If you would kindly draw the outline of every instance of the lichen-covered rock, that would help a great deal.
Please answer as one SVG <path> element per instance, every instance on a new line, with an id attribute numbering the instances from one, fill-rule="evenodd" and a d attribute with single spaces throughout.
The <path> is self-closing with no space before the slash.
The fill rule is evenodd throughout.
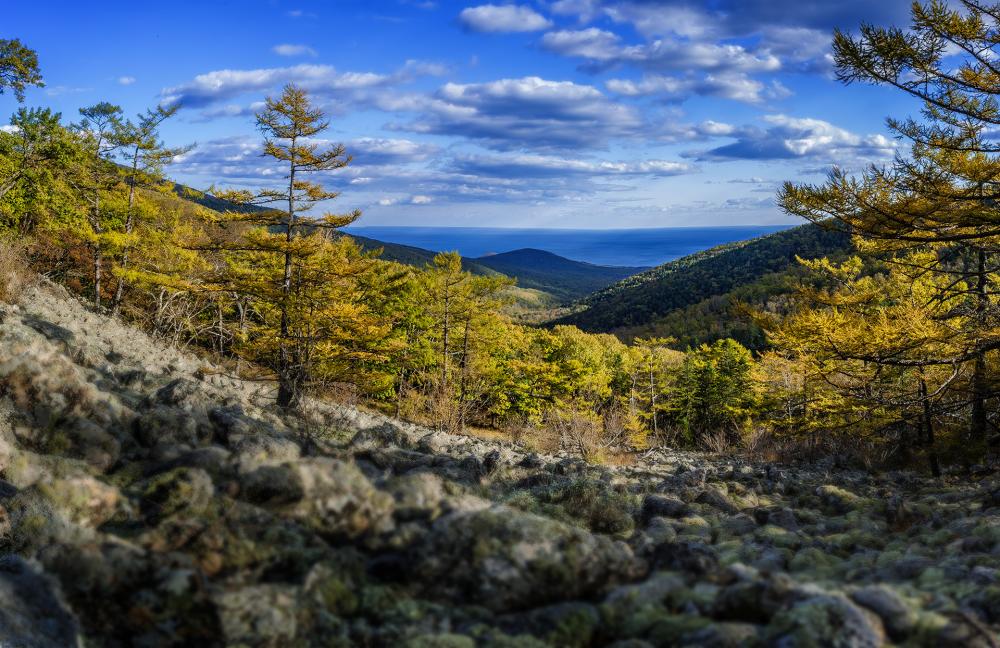
<path id="1" fill-rule="evenodd" d="M 40 483 L 35 486 L 43 497 L 49 500 L 64 516 L 68 520 L 74 524 L 90 527 L 97 527 L 111 519 L 118 514 L 125 512 L 127 506 L 118 488 L 91 477 L 74 477 L 65 479 L 58 479 Z"/>
<path id="2" fill-rule="evenodd" d="M 679 498 L 667 495 L 655 494 L 649 494 L 644 497 L 642 504 L 642 516 L 643 520 L 648 522 L 651 518 L 658 516 L 677 518 L 685 517 L 690 514 L 691 510 L 689 506 Z"/>
<path id="3" fill-rule="evenodd" d="M 29 563 L 15 556 L 0 556 L 0 639 L 0 644 L 14 648 L 75 648 L 82 645 L 79 626 L 76 617 L 63 600 L 57 585 Z"/>
<path id="4" fill-rule="evenodd" d="M 351 463 L 329 458 L 310 458 L 294 462 L 262 467 L 243 476 L 241 483 L 241 496 L 248 501 L 266 507 L 284 517 L 293 519 L 326 536 L 337 539 L 355 538 L 365 534 L 384 530 L 391 521 L 393 501 L 391 496 L 376 489 L 358 468 Z"/>
<path id="5" fill-rule="evenodd" d="M 405 474 L 393 479 L 388 485 L 388 491 L 393 497 L 395 501 L 394 513 L 398 519 L 403 520 L 426 519 L 431 520 L 436 518 L 442 512 L 442 508 L 447 496 L 444 485 L 441 479 L 432 473 L 424 471 Z"/>
<path id="6" fill-rule="evenodd" d="M 438 519 L 425 543 L 414 553 L 413 577 L 433 594 L 456 600 L 471 601 L 494 610 L 503 611 L 565 599 L 592 595 L 613 584 L 636 577 L 642 568 L 626 545 L 543 517 L 499 506 L 484 511 L 451 514 Z"/>
<path id="7" fill-rule="evenodd" d="M 820 499 L 822 503 L 836 513 L 841 514 L 848 513 L 860 503 L 860 499 L 856 494 L 834 485 L 826 484 L 816 488 L 816 494 Z"/>
<path id="8" fill-rule="evenodd" d="M 215 493 L 214 485 L 209 474 L 201 469 L 184 467 L 155 476 L 147 482 L 140 496 L 141 513 L 151 520 L 157 520 L 183 513 L 197 515 L 209 505 Z"/>
<path id="9" fill-rule="evenodd" d="M 886 643 L 886 635 L 880 619 L 875 615 L 857 606 L 845 597 L 838 595 L 817 595 L 800 601 L 777 613 L 768 628 L 768 640 L 780 646 L 809 647 L 829 646 L 835 648 L 878 648 Z"/>
<path id="10" fill-rule="evenodd" d="M 213 599 L 217 609 L 226 643 L 231 646 L 279 646 L 294 642 L 297 633 L 298 588 L 281 585 L 256 585 L 218 593 Z"/>

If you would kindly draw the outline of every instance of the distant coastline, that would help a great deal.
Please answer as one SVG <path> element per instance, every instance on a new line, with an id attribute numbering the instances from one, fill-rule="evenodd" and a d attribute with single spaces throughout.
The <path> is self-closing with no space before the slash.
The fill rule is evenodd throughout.
<path id="1" fill-rule="evenodd" d="M 541 249 L 573 260 L 608 266 L 655 266 L 720 244 L 753 238 L 786 229 L 792 225 L 681 227 L 622 229 L 482 228 L 466 227 L 374 226 L 349 227 L 344 232 L 383 241 L 413 246 L 436 251 L 458 250 L 465 257 L 478 257 L 525 248 Z"/>

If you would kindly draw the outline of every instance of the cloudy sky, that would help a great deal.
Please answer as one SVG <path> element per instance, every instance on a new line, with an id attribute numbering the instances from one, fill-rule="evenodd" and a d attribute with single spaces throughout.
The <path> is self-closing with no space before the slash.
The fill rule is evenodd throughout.
<path id="1" fill-rule="evenodd" d="M 280 181 L 281 171 L 262 158 L 252 116 L 266 96 L 290 81 L 304 86 L 333 117 L 328 139 L 345 143 L 355 161 L 324 180 L 343 192 L 338 209 L 364 209 L 363 225 L 421 225 L 591 227 L 766 224 L 790 222 L 773 204 L 775 188 L 782 180 L 817 181 L 833 164 L 853 168 L 890 158 L 896 145 L 883 125 L 885 116 L 913 114 L 917 107 L 891 90 L 838 84 L 831 76 L 829 45 L 832 28 L 856 29 L 863 22 L 906 25 L 908 0 L 705 0 L 542 0 L 487 4 L 433 0 L 259 0 L 83 3 L 82 1 L 16 2 L 5 8 L 3 37 L 17 37 L 38 51 L 47 87 L 29 92 L 28 104 L 52 106 L 74 121 L 79 107 L 108 99 L 133 114 L 158 103 L 180 103 L 183 109 L 163 131 L 169 144 L 197 144 L 168 171 L 190 186 L 263 186 Z M 13 112 L 13 97 L 2 96 L 0 111 Z"/>

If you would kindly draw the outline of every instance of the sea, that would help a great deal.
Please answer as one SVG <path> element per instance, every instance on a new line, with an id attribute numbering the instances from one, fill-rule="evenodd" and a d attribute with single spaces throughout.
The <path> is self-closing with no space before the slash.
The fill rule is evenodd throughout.
<path id="1" fill-rule="evenodd" d="M 749 239 L 786 229 L 789 225 L 761 226 L 687 227 L 618 229 L 475 228 L 465 227 L 362 226 L 345 228 L 345 232 L 386 242 L 408 245 L 435 251 L 457 251 L 464 256 L 472 258 L 527 248 L 544 250 L 573 260 L 608 266 L 651 267 L 725 243 Z"/>

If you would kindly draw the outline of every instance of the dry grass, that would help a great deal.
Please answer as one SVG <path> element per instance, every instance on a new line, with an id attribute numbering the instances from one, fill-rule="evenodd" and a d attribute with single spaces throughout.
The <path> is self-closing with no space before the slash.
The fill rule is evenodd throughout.
<path id="1" fill-rule="evenodd" d="M 15 303 L 19 300 L 24 291 L 30 286 L 33 280 L 33 273 L 28 267 L 28 262 L 26 252 L 26 243 L 12 238 L 0 238 L 0 302 Z"/>

